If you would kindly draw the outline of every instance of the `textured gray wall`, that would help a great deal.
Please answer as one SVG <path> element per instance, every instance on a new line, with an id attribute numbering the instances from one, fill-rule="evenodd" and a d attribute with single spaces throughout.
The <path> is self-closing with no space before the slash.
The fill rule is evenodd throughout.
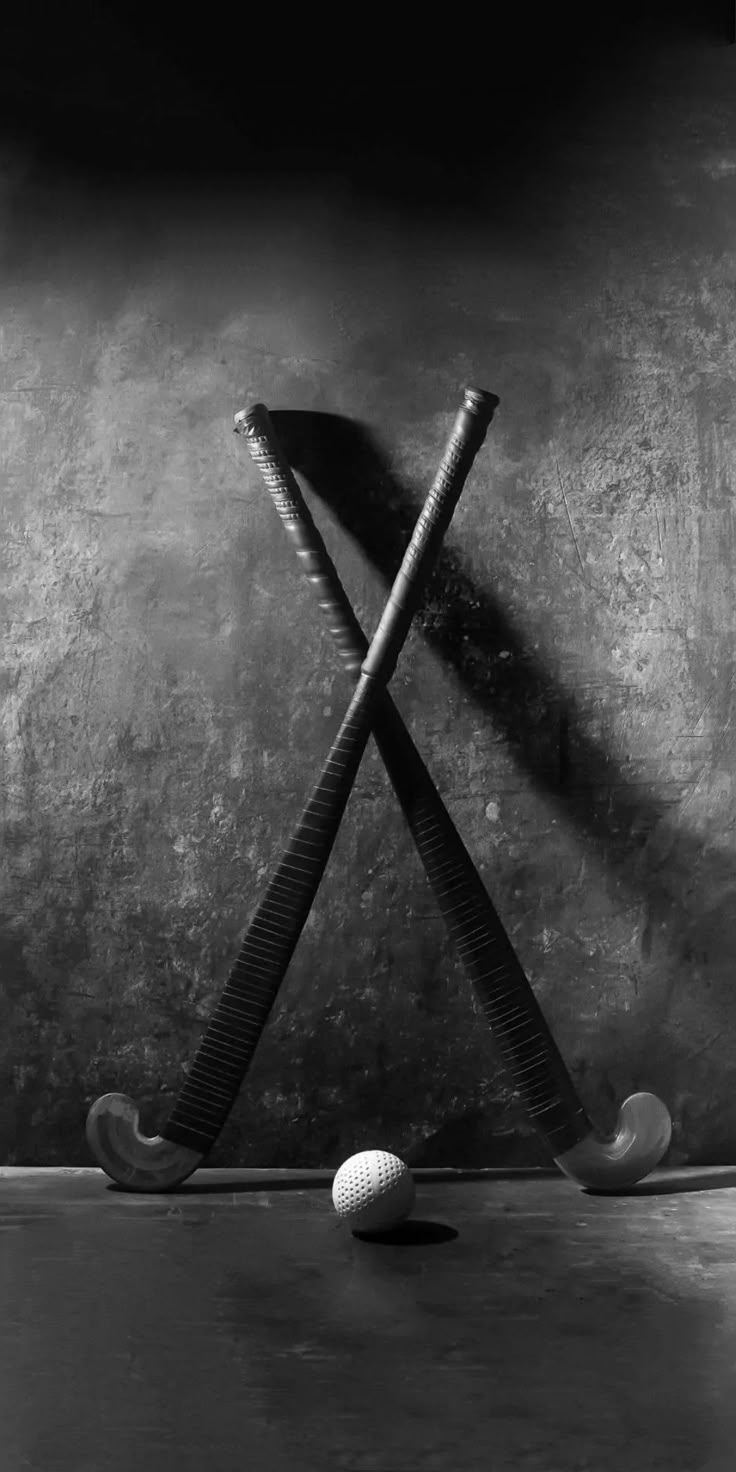
<path id="1" fill-rule="evenodd" d="M 736 49 L 698 37 L 655 39 L 599 76 L 591 65 L 578 100 L 546 127 L 540 113 L 523 144 L 477 151 L 464 181 L 410 144 L 388 190 L 350 187 L 342 164 L 278 182 L 94 176 L 53 165 L 20 137 L 3 150 L 2 388 L 0 866 L 0 1157 L 11 1163 L 85 1164 L 84 1114 L 98 1093 L 118 1087 L 139 1099 L 152 1132 L 170 1104 L 258 895 L 308 791 L 348 693 L 272 508 L 230 423 L 248 402 L 338 416 L 336 453 L 312 502 L 362 618 L 372 624 L 465 382 L 495 390 L 502 403 L 447 540 L 446 553 L 393 684 L 397 700 L 503 916 L 589 1109 L 605 1125 L 633 1087 L 655 1088 L 674 1114 L 672 1161 L 729 1159 L 733 1149 L 734 921 L 734 448 L 736 433 Z M 547 1158 L 514 1104 L 450 950 L 376 755 L 368 755 L 327 876 L 238 1105 L 210 1163 L 331 1165 L 362 1145 L 385 1144 L 420 1164 L 542 1163 Z"/>

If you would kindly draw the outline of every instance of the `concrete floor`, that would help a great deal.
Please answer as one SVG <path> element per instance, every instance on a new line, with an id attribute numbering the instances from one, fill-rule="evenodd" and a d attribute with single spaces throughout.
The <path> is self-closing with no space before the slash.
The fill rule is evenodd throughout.
<path id="1" fill-rule="evenodd" d="M 330 1172 L 200 1171 L 174 1195 L 152 1197 L 123 1194 L 98 1170 L 0 1169 L 0 1275 L 2 1295 L 0 1401 L 6 1472 L 232 1472 L 328 1472 L 518 1472 L 734 1472 L 736 1450 L 736 1169 L 659 1172 L 628 1196 L 587 1196 L 556 1174 L 418 1171 L 414 1219 L 388 1241 L 358 1240 L 331 1213 Z"/>

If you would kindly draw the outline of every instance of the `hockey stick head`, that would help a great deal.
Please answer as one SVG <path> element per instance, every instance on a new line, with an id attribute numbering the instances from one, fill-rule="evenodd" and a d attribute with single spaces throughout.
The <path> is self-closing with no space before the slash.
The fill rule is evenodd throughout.
<path id="1" fill-rule="evenodd" d="M 562 1172 L 584 1187 L 602 1191 L 613 1191 L 630 1186 L 641 1180 L 657 1167 L 669 1146 L 672 1132 L 671 1118 L 665 1104 L 655 1095 L 648 1092 L 637 1092 L 628 1097 L 621 1106 L 615 1132 L 609 1140 L 601 1140 L 591 1133 L 555 1160 Z"/>
<path id="2" fill-rule="evenodd" d="M 138 1192 L 161 1192 L 174 1188 L 193 1173 L 203 1158 L 202 1153 L 171 1142 L 160 1136 L 147 1137 L 139 1130 L 139 1112 L 132 1100 L 120 1093 L 109 1093 L 100 1097 L 89 1110 L 86 1125 L 87 1141 L 97 1161 L 110 1177 L 126 1189 Z"/>

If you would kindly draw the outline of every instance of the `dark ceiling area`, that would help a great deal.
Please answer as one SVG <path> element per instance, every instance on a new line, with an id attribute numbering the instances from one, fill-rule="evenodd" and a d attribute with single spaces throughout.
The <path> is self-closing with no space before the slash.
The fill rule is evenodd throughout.
<path id="1" fill-rule="evenodd" d="M 688 4 L 572 7 L 486 6 L 463 20 L 455 13 L 423 22 L 364 7 L 336 16 L 310 9 L 298 16 L 214 4 L 200 11 L 106 0 L 55 11 L 44 5 L 26 3 L 4 20 L 0 73 L 0 123 L 5 139 L 27 141 L 47 159 L 100 170 L 241 171 L 320 166 L 395 148 L 471 160 L 496 148 L 500 137 L 523 142 L 546 128 L 569 125 L 592 88 L 619 88 L 625 99 L 626 77 L 663 38 L 684 44 L 726 46 L 733 41 L 733 5 L 727 0 L 693 0 Z"/>

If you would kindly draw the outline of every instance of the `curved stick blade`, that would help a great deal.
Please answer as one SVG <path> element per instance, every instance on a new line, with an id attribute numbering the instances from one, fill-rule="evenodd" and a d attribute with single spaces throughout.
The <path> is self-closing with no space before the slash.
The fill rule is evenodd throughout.
<path id="1" fill-rule="evenodd" d="M 655 1094 L 642 1091 L 630 1095 L 621 1105 L 615 1133 L 610 1140 L 602 1140 L 591 1134 L 563 1154 L 556 1157 L 556 1162 L 564 1174 L 587 1188 L 605 1191 L 612 1191 L 633 1185 L 655 1169 L 669 1147 L 672 1129 L 671 1118 L 665 1105 Z"/>
<path id="2" fill-rule="evenodd" d="M 192 1174 L 203 1158 L 202 1153 L 168 1141 L 161 1136 L 147 1137 L 139 1130 L 139 1112 L 132 1100 L 120 1093 L 109 1093 L 100 1097 L 89 1110 L 86 1125 L 87 1140 L 96 1159 L 109 1176 L 126 1189 L 138 1192 L 161 1192 L 171 1189 Z"/>

